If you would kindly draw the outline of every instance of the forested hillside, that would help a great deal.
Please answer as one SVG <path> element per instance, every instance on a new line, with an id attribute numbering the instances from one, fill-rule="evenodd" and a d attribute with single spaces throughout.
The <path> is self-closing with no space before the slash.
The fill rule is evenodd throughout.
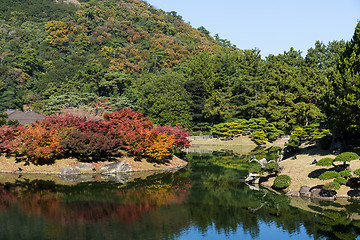
<path id="1" fill-rule="evenodd" d="M 324 118 L 321 101 L 323 94 L 327 91 L 328 77 L 344 51 L 346 43 L 342 41 L 335 41 L 325 44 L 319 41 L 303 57 L 300 52 L 292 48 L 288 51 L 276 56 L 272 55 L 261 57 L 259 49 L 242 50 L 240 46 L 233 46 L 230 41 L 217 37 L 213 38 L 205 28 L 194 29 L 175 12 L 165 12 L 139 0 L 89 0 L 65 2 L 52 0 L 16 0 L 12 1 L 0 0 L 0 111 L 11 109 L 36 110 L 47 114 L 56 112 L 66 107 L 88 106 L 93 108 L 100 107 L 112 111 L 127 107 L 138 110 L 157 124 L 182 124 L 193 129 L 206 131 L 214 124 L 241 119 L 264 118 L 283 131 L 288 132 L 296 126 L 304 126 L 322 122 Z"/>

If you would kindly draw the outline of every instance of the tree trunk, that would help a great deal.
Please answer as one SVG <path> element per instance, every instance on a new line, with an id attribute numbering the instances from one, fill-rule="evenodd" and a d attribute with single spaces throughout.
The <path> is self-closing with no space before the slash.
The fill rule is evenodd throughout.
<path id="1" fill-rule="evenodd" d="M 332 140 L 330 148 L 330 151 L 333 153 L 337 153 L 337 154 L 342 152 L 346 150 L 347 146 L 343 137 L 343 136 L 334 132 L 332 134 Z"/>

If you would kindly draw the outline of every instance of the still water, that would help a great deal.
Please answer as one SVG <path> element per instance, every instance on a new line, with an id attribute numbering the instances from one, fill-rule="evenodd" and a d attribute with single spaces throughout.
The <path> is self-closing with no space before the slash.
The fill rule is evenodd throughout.
<path id="1" fill-rule="evenodd" d="M 248 173 L 240 168 L 224 168 L 221 162 L 233 163 L 242 161 L 241 159 L 227 156 L 201 155 L 192 154 L 188 157 L 191 163 L 187 168 L 174 173 L 165 173 L 149 176 L 145 179 L 137 179 L 124 183 L 105 181 L 95 181 L 66 184 L 60 184 L 50 180 L 30 180 L 24 174 L 14 183 L 0 183 L 0 239 L 102 239 L 217 239 L 356 239 L 360 233 L 360 206 L 358 201 L 330 202 L 319 202 L 298 198 L 289 198 L 266 189 L 250 187 L 243 182 L 242 177 Z"/>

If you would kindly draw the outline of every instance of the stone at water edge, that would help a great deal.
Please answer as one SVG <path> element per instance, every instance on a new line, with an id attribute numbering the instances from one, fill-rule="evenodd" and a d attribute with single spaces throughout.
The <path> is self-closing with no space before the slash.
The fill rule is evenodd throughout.
<path id="1" fill-rule="evenodd" d="M 299 191 L 301 195 L 308 195 L 310 192 L 311 187 L 310 189 L 310 187 L 305 185 L 306 186 L 301 186 L 300 191 Z"/>
<path id="2" fill-rule="evenodd" d="M 61 168 L 60 173 L 60 175 L 77 175 L 81 174 L 81 171 L 79 167 L 63 167 L 65 168 Z"/>
<path id="3" fill-rule="evenodd" d="M 112 174 L 124 172 L 130 172 L 132 171 L 132 167 L 130 165 L 127 161 L 119 161 L 121 162 L 116 162 L 102 166 L 100 170 L 100 174 Z"/>

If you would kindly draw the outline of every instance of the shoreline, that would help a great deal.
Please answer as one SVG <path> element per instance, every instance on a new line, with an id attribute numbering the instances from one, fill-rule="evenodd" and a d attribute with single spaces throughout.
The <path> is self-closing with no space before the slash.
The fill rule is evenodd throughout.
<path id="1" fill-rule="evenodd" d="M 311 188 L 318 188 L 327 183 L 333 181 L 333 179 L 327 180 L 320 180 L 318 177 L 319 173 L 332 167 L 317 166 L 311 163 L 315 160 L 319 160 L 326 157 L 335 158 L 336 156 L 329 151 L 331 150 L 324 150 L 315 144 L 303 143 L 300 147 L 299 151 L 296 155 L 296 159 L 289 158 L 280 162 L 280 164 L 283 168 L 279 175 L 288 175 L 291 179 L 291 184 L 283 193 L 289 193 L 291 192 L 295 194 L 287 196 L 296 197 L 302 186 L 307 186 Z M 206 148 L 211 149 L 215 146 L 216 147 L 226 149 L 238 149 L 240 145 L 244 147 L 241 143 L 245 143 L 245 147 L 251 146 L 255 148 L 257 145 L 251 141 L 249 137 L 245 136 L 241 136 L 241 137 L 228 141 L 217 139 L 206 139 L 193 141 L 195 147 L 202 149 Z M 350 191 L 355 190 L 345 185 L 341 185 L 340 189 L 336 191 L 336 195 L 334 195 L 333 199 L 360 199 L 360 192 L 358 196 L 353 196 Z M 281 138 L 272 143 L 268 143 L 264 145 L 265 147 L 278 146 L 284 148 L 288 138 Z M 259 185 L 271 189 L 276 176 L 268 178 L 266 181 L 262 181 Z M 355 160 L 350 162 L 349 168 L 353 171 L 360 168 L 360 160 Z M 262 177 L 266 178 L 266 174 Z M 322 198 L 326 200 L 330 198 Z"/>
<path id="2" fill-rule="evenodd" d="M 27 165 L 23 162 L 16 162 L 14 157 L 10 157 L 0 156 L 0 174 L 32 174 L 55 175 L 60 175 L 60 169 L 68 167 L 75 167 L 84 162 L 81 162 L 74 158 L 60 159 L 51 164 L 40 165 L 36 165 L 32 163 Z M 116 158 L 115 161 L 111 161 L 93 162 L 87 164 L 91 164 L 91 168 L 85 169 L 81 168 L 81 175 L 86 174 L 91 175 L 96 174 L 100 174 L 100 170 L 103 166 L 111 163 L 123 161 L 127 161 L 131 167 L 131 172 L 139 172 L 174 171 L 182 168 L 187 166 L 188 162 L 177 157 L 174 155 L 170 161 L 164 164 L 152 163 L 146 161 L 146 159 L 136 160 L 131 157 L 126 157 Z"/>

